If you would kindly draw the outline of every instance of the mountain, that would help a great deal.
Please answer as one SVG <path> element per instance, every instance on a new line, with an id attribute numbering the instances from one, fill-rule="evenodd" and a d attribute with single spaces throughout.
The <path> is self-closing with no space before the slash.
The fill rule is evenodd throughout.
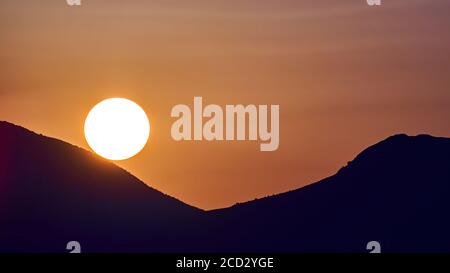
<path id="1" fill-rule="evenodd" d="M 450 139 L 421 135 L 417 136 L 397 135 L 388 138 L 366 149 L 333 176 L 299 189 L 217 210 L 205 211 L 192 207 L 149 187 L 121 168 L 87 151 L 56 139 L 45 137 L 6 122 L 0 122 L 0 252 L 65 252 L 66 243 L 74 240 L 80 242 L 84 252 L 287 252 L 367 252 L 366 245 L 369 241 L 379 241 L 383 252 L 450 252 Z"/>
<path id="2" fill-rule="evenodd" d="M 294 191 L 210 212 L 216 228 L 208 228 L 217 231 L 211 238 L 220 238 L 216 244 L 226 251 L 307 252 L 365 252 L 368 241 L 379 241 L 383 252 L 450 252 L 450 139 L 421 135 L 413 137 L 405 135 L 395 135 L 372 146 L 361 153 L 336 174 L 321 181 Z"/>
<path id="3" fill-rule="evenodd" d="M 45 137 L 6 122 L 0 122 L 0 251 L 60 252 L 65 251 L 66 243 L 73 240 L 78 241 L 89 251 L 137 251 L 143 249 L 150 251 L 184 251 L 183 239 L 177 227 L 190 221 L 195 221 L 204 214 L 202 210 L 192 207 L 149 187 L 138 179 L 112 163 L 100 158 L 92 153 L 56 139 Z"/>

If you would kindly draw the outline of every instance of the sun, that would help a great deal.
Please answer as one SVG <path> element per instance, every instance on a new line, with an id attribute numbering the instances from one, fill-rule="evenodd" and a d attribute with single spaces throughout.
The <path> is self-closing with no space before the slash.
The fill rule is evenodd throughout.
<path id="1" fill-rule="evenodd" d="M 137 104 L 130 100 L 122 98 L 111 98 L 102 101 L 93 107 L 86 118 L 84 128 L 85 137 L 90 147 L 99 155 L 110 160 L 124 160 L 133 157 L 143 149 L 147 142 L 150 134 L 150 124 L 147 116 L 144 110 Z"/>

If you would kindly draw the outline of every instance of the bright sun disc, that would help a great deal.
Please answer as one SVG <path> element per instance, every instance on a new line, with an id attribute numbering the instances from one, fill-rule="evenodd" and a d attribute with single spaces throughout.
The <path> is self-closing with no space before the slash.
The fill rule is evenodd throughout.
<path id="1" fill-rule="evenodd" d="M 150 132 L 150 124 L 146 114 L 142 108 L 134 102 L 127 99 L 119 98 L 111 98 L 103 101 L 94 106 L 87 116 L 84 127 L 85 137 L 90 147 L 98 154 L 106 159 L 115 160 L 123 160 L 132 157 L 141 151 L 147 143 Z"/>

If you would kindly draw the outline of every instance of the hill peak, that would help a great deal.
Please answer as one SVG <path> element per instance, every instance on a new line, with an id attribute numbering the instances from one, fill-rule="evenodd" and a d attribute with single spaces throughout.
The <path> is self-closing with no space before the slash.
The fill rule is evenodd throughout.
<path id="1" fill-rule="evenodd" d="M 385 160 L 389 161 L 399 159 L 408 155 L 412 156 L 415 153 L 424 153 L 426 149 L 431 149 L 431 148 L 441 144 L 447 143 L 447 146 L 450 142 L 450 138 L 436 137 L 426 134 L 420 134 L 415 136 L 411 136 L 406 134 L 395 134 L 367 148 L 357 155 L 354 160 L 350 161 L 346 167 L 358 164 L 371 164 L 377 161 L 381 163 Z"/>

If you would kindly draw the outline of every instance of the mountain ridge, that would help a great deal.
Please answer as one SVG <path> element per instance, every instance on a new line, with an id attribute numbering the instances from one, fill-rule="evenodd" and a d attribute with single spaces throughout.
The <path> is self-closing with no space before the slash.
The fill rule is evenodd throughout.
<path id="1" fill-rule="evenodd" d="M 56 139 L 44 137 L 24 128 L 5 122 L 0 123 L 0 252 L 62 252 L 66 242 L 74 240 L 80 241 L 87 252 L 332 252 L 364 252 L 366 242 L 378 240 L 386 252 L 450 252 L 450 220 L 445 217 L 450 211 L 450 139 L 426 135 L 410 136 L 403 134 L 394 135 L 365 149 L 333 175 L 298 189 L 216 210 L 206 211 L 193 207 L 150 187 L 123 169 L 80 148 Z"/>
<path id="2" fill-rule="evenodd" d="M 183 202 L 177 198 L 165 193 L 160 191 L 144 182 L 129 171 L 120 166 L 116 165 L 114 162 L 104 159 L 92 152 L 84 148 L 56 138 L 38 133 L 19 125 L 14 124 L 9 122 L 0 120 L 0 129 L 6 129 L 7 130 L 22 131 L 26 133 L 30 136 L 39 136 L 44 138 L 49 141 L 51 141 L 60 145 L 69 145 L 75 151 L 84 153 L 89 156 L 90 156 L 96 160 L 103 162 L 105 164 L 109 164 L 120 169 L 149 188 L 150 189 L 170 198 L 183 203 L 184 204 L 193 208 L 198 209 L 204 211 L 204 210 Z"/>
<path id="3" fill-rule="evenodd" d="M 344 166 L 338 169 L 338 171 L 324 178 L 301 187 L 297 188 L 287 191 L 266 196 L 252 200 L 242 202 L 238 202 L 232 205 L 227 207 L 210 210 L 208 211 L 217 211 L 225 209 L 232 208 L 244 205 L 248 203 L 257 202 L 261 200 L 266 199 L 276 198 L 285 194 L 294 192 L 305 189 L 318 183 L 325 182 L 329 179 L 346 171 L 357 162 L 364 159 L 366 157 L 370 157 L 374 152 L 377 153 L 376 149 L 381 145 L 388 145 L 395 144 L 400 142 L 412 140 L 413 141 L 421 139 L 432 139 L 441 140 L 445 141 L 450 142 L 450 138 L 438 137 L 427 134 L 410 135 L 403 133 L 399 133 L 388 137 L 374 144 L 369 146 L 356 155 L 354 159 L 350 161 Z"/>
<path id="4" fill-rule="evenodd" d="M 145 240 L 150 244 L 146 249 L 170 250 L 175 249 L 181 251 L 185 248 L 174 241 L 180 236 L 176 227 L 185 221 L 186 217 L 190 221 L 196 221 L 202 217 L 204 211 L 184 203 L 149 186 L 123 169 L 110 162 L 99 157 L 90 152 L 60 140 L 43 136 L 13 124 L 2 122 L 0 126 L 0 165 L 4 166 L 0 173 L 0 250 L 7 249 L 14 252 L 25 248 L 32 252 L 54 252 L 60 249 L 64 242 L 76 239 L 89 242 L 91 249 L 102 252 L 137 249 L 142 249 L 140 237 L 147 232 L 152 235 Z"/>

